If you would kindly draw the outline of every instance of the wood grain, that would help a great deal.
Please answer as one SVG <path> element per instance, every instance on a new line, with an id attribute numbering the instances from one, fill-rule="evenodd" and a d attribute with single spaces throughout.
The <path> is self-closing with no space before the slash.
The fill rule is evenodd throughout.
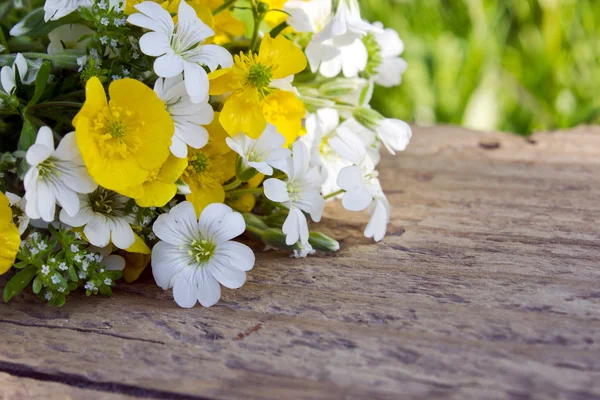
<path id="1" fill-rule="evenodd" d="M 409 150 L 394 157 L 384 156 L 380 167 L 382 183 L 394 208 L 388 237 L 378 244 L 362 237 L 366 215 L 346 212 L 336 203 L 329 204 L 321 228 L 341 240 L 340 253 L 297 260 L 276 252 L 260 253 L 246 285 L 238 291 L 224 289 L 221 302 L 216 307 L 182 310 L 148 278 L 131 285 L 119 285 L 111 299 L 74 296 L 60 309 L 46 307 L 26 293 L 0 309 L 0 398 L 301 399 L 466 399 L 600 399 L 600 128 L 582 127 L 572 131 L 537 134 L 529 140 L 506 134 L 472 132 L 453 127 L 417 128 Z"/>

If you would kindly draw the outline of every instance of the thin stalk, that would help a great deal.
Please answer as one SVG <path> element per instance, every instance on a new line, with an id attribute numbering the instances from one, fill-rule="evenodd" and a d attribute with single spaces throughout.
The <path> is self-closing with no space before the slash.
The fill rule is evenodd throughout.
<path id="1" fill-rule="evenodd" d="M 29 107 L 29 110 L 33 110 L 46 108 L 57 107 L 67 107 L 80 108 L 84 105 L 83 104 L 78 102 L 58 101 L 54 101 L 50 102 L 42 103 Z"/>
<path id="2" fill-rule="evenodd" d="M 236 177 L 235 181 L 226 185 L 222 186 L 225 191 L 230 191 L 240 186 L 243 182 Z"/>
<path id="3" fill-rule="evenodd" d="M 213 16 L 214 16 L 227 9 L 234 4 L 237 0 L 228 0 L 220 6 L 214 10 L 213 11 Z"/>
<path id="4" fill-rule="evenodd" d="M 343 189 L 341 189 L 337 191 L 324 196 L 324 199 L 328 199 L 336 196 L 345 192 Z"/>
<path id="5" fill-rule="evenodd" d="M 252 10 L 254 18 L 254 26 L 253 33 L 250 45 L 250 49 L 251 53 L 256 51 L 256 47 L 258 40 L 258 36 L 260 28 L 260 25 L 262 21 L 262 18 L 257 8 L 257 6 L 253 6 Z"/>
<path id="6" fill-rule="evenodd" d="M 226 193 L 226 196 L 230 198 L 233 197 L 238 197 L 245 194 L 262 194 L 263 192 L 263 188 L 250 188 L 246 189 L 242 189 L 230 191 Z"/>

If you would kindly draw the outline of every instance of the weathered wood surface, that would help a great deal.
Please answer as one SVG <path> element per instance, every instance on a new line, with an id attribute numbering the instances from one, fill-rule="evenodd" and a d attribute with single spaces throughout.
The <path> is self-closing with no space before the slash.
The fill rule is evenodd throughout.
<path id="1" fill-rule="evenodd" d="M 341 240 L 342 249 L 337 255 L 295 260 L 275 252 L 260 254 L 245 286 L 239 291 L 224 290 L 222 301 L 213 308 L 179 309 L 168 294 L 147 281 L 131 285 L 120 285 L 111 299 L 72 297 L 61 310 L 43 306 L 30 295 L 22 295 L 8 305 L 0 305 L 0 398 L 98 398 L 121 399 L 146 398 L 195 399 L 458 399 L 475 398 L 498 399 L 588 399 L 600 397 L 600 129 L 583 127 L 570 132 L 539 134 L 529 141 L 505 134 L 481 134 L 450 127 L 417 128 L 410 149 L 396 157 L 384 156 L 380 176 L 394 209 L 388 237 L 378 245 L 360 236 L 367 217 L 346 212 L 333 203 L 328 207 L 323 227 Z"/>

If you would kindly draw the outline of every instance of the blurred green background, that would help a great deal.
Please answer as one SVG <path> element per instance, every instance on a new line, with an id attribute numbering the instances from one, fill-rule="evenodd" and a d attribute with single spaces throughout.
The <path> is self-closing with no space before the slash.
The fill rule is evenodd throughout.
<path id="1" fill-rule="evenodd" d="M 372 21 L 380 21 L 399 32 L 405 44 L 404 57 L 410 65 L 400 86 L 392 89 L 376 88 L 373 106 L 386 115 L 425 125 L 437 123 L 451 123 L 484 130 L 501 130 L 526 135 L 536 131 L 564 128 L 584 123 L 600 123 L 600 0 L 360 0 L 363 16 Z"/>

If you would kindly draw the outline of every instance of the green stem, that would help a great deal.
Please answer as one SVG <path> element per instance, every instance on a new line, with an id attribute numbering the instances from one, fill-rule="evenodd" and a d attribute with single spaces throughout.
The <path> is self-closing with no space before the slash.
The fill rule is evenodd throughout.
<path id="1" fill-rule="evenodd" d="M 253 33 L 250 46 L 250 50 L 251 52 L 255 52 L 256 51 L 256 47 L 258 40 L 258 36 L 262 19 L 255 5 L 252 10 L 254 18 L 254 26 Z"/>
<path id="2" fill-rule="evenodd" d="M 237 0 L 228 0 L 220 6 L 214 10 L 212 14 L 214 16 L 227 9 L 234 4 Z"/>
<path id="3" fill-rule="evenodd" d="M 273 39 L 274 38 L 277 36 L 285 29 L 289 26 L 285 20 L 270 31 L 270 35 Z"/>
<path id="4" fill-rule="evenodd" d="M 263 193 L 263 189 L 262 187 L 260 188 L 256 188 L 242 189 L 230 191 L 226 193 L 227 198 L 228 197 L 238 197 L 245 194 L 261 194 Z"/>
<path id="5" fill-rule="evenodd" d="M 324 199 L 328 199 L 336 196 L 345 192 L 343 189 L 341 189 L 337 191 L 324 196 Z"/>
<path id="6" fill-rule="evenodd" d="M 223 186 L 223 189 L 226 191 L 230 191 L 240 186 L 243 182 L 236 177 L 235 181 L 233 181 L 233 182 Z"/>
<path id="7" fill-rule="evenodd" d="M 38 104 L 28 108 L 31 110 L 40 109 L 46 108 L 57 107 L 69 107 L 78 108 L 80 109 L 83 105 L 84 104 L 77 102 L 57 101 L 53 101 L 51 102 L 47 102 Z"/>

